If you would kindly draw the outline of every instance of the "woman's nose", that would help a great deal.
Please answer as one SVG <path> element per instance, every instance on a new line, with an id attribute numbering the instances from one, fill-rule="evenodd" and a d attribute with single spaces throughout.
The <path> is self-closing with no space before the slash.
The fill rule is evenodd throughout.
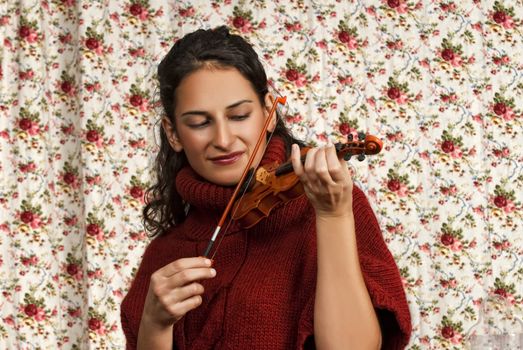
<path id="1" fill-rule="evenodd" d="M 217 123 L 216 126 L 214 138 L 214 143 L 215 147 L 226 150 L 231 148 L 230 147 L 234 141 L 234 134 L 227 122 L 223 122 L 221 123 Z"/>

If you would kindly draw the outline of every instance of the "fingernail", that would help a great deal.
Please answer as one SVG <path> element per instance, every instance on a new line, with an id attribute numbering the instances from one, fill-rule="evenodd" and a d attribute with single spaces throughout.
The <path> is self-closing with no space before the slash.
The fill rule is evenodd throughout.
<path id="1" fill-rule="evenodd" d="M 216 270 L 213 268 L 211 268 L 210 271 L 212 277 L 216 276 Z"/>
<path id="2" fill-rule="evenodd" d="M 205 264 L 209 266 L 212 266 L 212 261 L 209 259 L 205 259 Z"/>

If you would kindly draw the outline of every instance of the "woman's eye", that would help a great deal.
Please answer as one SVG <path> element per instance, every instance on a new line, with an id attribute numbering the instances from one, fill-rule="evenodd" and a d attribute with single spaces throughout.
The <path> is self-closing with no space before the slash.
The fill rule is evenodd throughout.
<path id="1" fill-rule="evenodd" d="M 188 126 L 195 129 L 201 128 L 209 124 L 209 122 L 210 121 L 206 120 L 198 123 L 189 123 Z"/>
<path id="2" fill-rule="evenodd" d="M 232 116 L 231 119 L 233 120 L 240 121 L 248 118 L 249 116 L 249 114 L 244 114 L 246 115 L 240 115 Z"/>

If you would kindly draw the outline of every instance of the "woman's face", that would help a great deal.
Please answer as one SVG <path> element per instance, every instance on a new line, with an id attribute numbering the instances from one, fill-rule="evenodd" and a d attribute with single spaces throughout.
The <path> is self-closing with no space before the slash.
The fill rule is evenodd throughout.
<path id="1" fill-rule="evenodd" d="M 255 147 L 257 141 L 268 114 L 268 109 L 261 105 L 257 96 L 249 81 L 242 76 L 236 68 L 202 68 L 184 78 L 176 90 L 175 128 L 173 128 L 169 120 L 165 117 L 162 123 L 171 145 L 176 152 L 184 151 L 190 165 L 197 173 L 208 181 L 220 185 L 227 186 L 237 184 Z M 255 159 L 254 164 L 258 164 L 261 159 L 265 144 L 265 137 Z M 270 107 L 270 100 L 267 94 L 265 103 Z M 275 125 L 275 117 L 269 129 L 271 132 Z"/>

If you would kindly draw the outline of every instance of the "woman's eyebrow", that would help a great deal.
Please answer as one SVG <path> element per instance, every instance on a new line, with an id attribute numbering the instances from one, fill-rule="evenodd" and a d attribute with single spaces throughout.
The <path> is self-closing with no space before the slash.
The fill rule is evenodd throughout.
<path id="1" fill-rule="evenodd" d="M 246 99 L 239 101 L 226 107 L 226 109 L 231 109 L 236 107 L 244 103 L 250 103 L 254 102 L 251 100 Z"/>
<path id="2" fill-rule="evenodd" d="M 187 115 L 201 115 L 207 117 L 211 115 L 208 112 L 204 111 L 196 110 L 192 110 L 194 111 L 188 111 L 181 114 L 180 117 L 183 117 Z M 253 101 L 251 100 L 245 99 L 234 103 L 226 107 L 226 109 L 232 109 L 239 106 L 240 105 L 246 103 L 253 103 Z"/>

